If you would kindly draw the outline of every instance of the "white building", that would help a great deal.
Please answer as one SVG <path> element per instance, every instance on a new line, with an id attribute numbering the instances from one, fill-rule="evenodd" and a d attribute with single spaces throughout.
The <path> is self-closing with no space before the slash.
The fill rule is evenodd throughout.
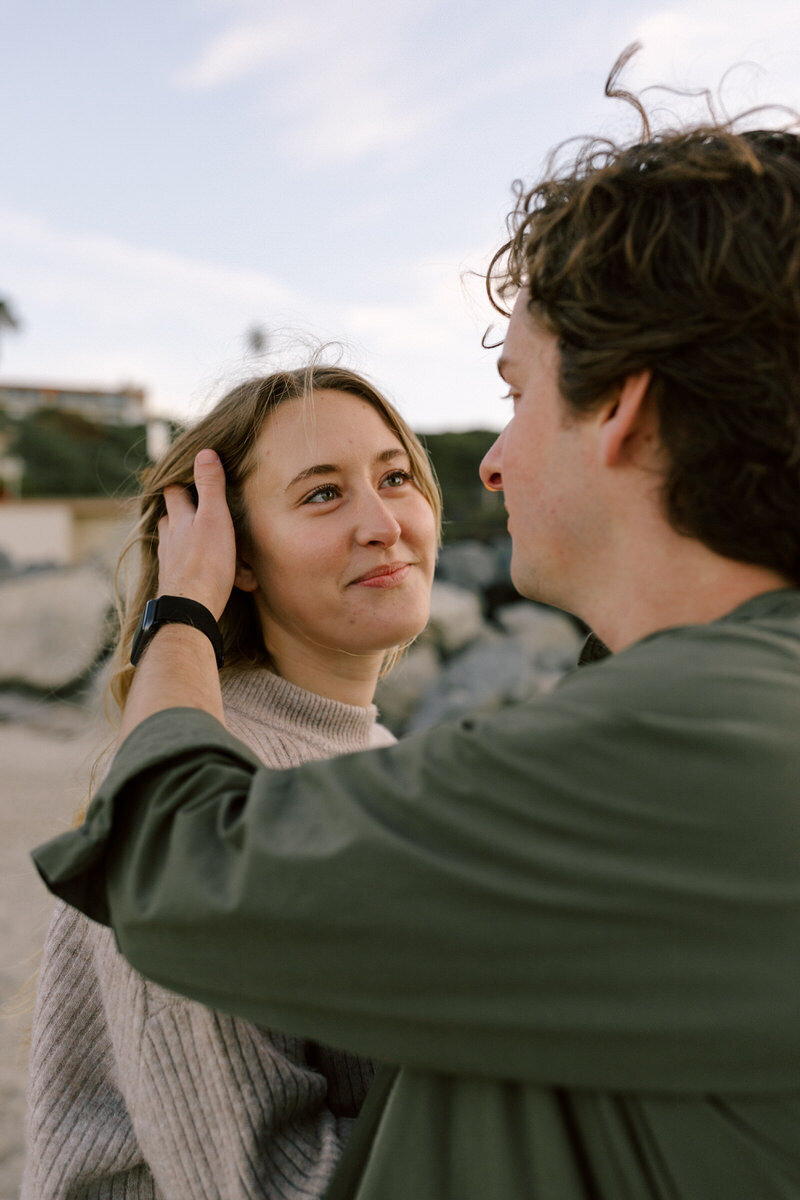
<path id="1" fill-rule="evenodd" d="M 75 566 L 90 562 L 100 563 L 113 568 L 126 536 L 135 523 L 135 500 L 124 500 L 102 497 L 54 499 L 9 499 L 0 504 L 0 550 L 15 567 L 46 563 L 59 566 Z"/>
<path id="2" fill-rule="evenodd" d="M 140 424 L 146 421 L 144 409 L 145 393 L 143 389 L 131 387 L 123 387 L 113 390 L 45 385 L 2 383 L 0 387 L 0 409 L 15 417 L 22 417 L 44 409 L 75 412 L 90 420 L 105 423 Z"/>

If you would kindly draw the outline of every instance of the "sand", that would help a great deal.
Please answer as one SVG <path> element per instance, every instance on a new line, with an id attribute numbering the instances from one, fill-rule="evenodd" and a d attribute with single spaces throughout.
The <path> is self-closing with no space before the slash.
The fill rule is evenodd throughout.
<path id="1" fill-rule="evenodd" d="M 26 1001 L 19 992 L 35 971 L 53 903 L 28 858 L 32 846 L 69 827 L 74 812 L 86 797 L 91 762 L 103 742 L 103 731 L 96 719 L 77 705 L 57 704 L 9 703 L 5 697 L 0 709 L 0 923 L 0 1003 L 6 1010 L 0 1018 L 0 1200 L 17 1200 L 24 1156 L 24 1129 L 27 1050 L 25 1043 L 33 1005 L 33 990 Z M 8 1016 L 8 1005 L 28 1010 Z"/>

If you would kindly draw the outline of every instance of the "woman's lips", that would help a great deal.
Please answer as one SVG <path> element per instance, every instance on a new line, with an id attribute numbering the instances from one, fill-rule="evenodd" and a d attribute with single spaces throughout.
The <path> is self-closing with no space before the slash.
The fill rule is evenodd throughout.
<path id="1" fill-rule="evenodd" d="M 398 586 L 405 580 L 410 570 L 410 563 L 400 563 L 368 573 L 364 576 L 354 581 L 354 586 L 377 588 L 392 588 Z"/>

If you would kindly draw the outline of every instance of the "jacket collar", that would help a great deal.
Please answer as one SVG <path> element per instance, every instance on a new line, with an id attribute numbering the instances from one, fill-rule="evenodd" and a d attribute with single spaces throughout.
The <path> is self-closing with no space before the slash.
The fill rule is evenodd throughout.
<path id="1" fill-rule="evenodd" d="M 722 621 L 733 620 L 753 620 L 773 616 L 800 616 L 800 588 L 785 588 L 770 591 L 756 595 L 718 619 Z M 594 633 L 590 633 L 582 648 L 578 661 L 578 667 L 602 660 L 610 656 L 612 652 Z M 655 636 L 667 630 L 660 630 L 649 636 Z"/>

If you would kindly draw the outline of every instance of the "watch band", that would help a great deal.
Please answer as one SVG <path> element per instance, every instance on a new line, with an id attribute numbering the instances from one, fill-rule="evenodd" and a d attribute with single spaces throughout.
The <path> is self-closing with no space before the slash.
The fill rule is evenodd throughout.
<path id="1" fill-rule="evenodd" d="M 208 636 L 214 649 L 218 668 L 224 664 L 224 651 L 222 637 L 217 623 L 209 609 L 197 601 L 181 597 L 164 595 L 147 601 L 142 617 L 133 639 L 130 662 L 134 665 L 138 663 L 145 649 L 155 633 L 161 626 L 172 623 L 186 624 L 200 630 Z"/>

